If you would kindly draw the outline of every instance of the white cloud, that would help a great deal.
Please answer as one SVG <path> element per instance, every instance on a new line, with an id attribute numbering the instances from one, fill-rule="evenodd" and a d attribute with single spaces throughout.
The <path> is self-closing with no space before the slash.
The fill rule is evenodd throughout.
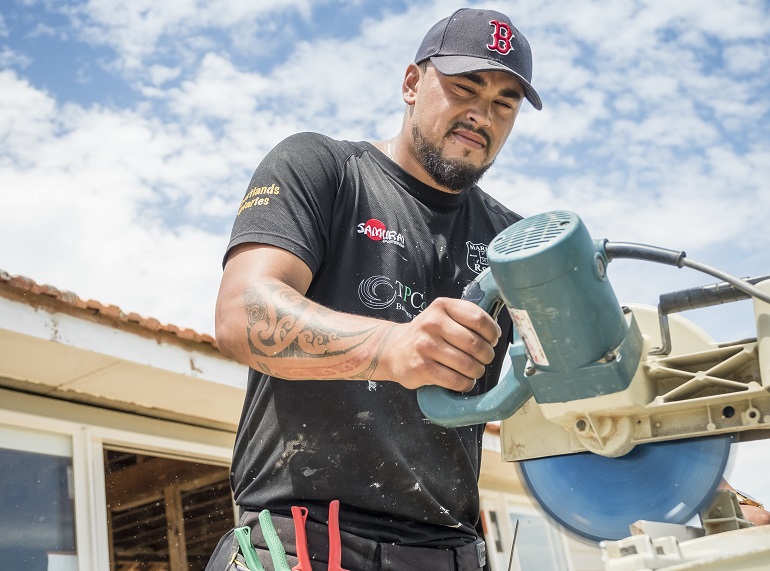
<path id="1" fill-rule="evenodd" d="M 51 37 L 62 36 L 62 37 L 67 35 L 58 30 L 54 27 L 41 22 L 38 22 L 35 26 L 27 35 L 28 38 Z"/>
<path id="2" fill-rule="evenodd" d="M 400 83 L 425 29 L 459 5 L 436 2 L 416 4 L 403 13 L 351 24 L 360 30 L 343 38 L 308 38 L 292 43 L 281 64 L 270 70 L 245 67 L 210 31 L 218 28 L 233 38 L 242 31 L 239 22 L 258 30 L 282 21 L 290 9 L 310 17 L 310 2 L 278 3 L 222 2 L 122 3 L 94 0 L 77 9 L 78 29 L 94 41 L 114 47 L 126 68 L 150 63 L 140 74 L 140 103 L 129 109 L 65 105 L 7 70 L 0 75 L 0 135 L 7 150 L 1 157 L 3 188 L 25 188 L 12 202 L 17 212 L 31 212 L 35 203 L 51 205 L 51 211 L 35 219 L 9 221 L 17 234 L 28 239 L 29 249 L 11 258 L 19 272 L 76 290 L 93 291 L 101 300 L 210 331 L 210 324 L 199 325 L 144 296 L 140 306 L 117 298 L 89 287 L 86 275 L 77 276 L 80 287 L 67 286 L 64 267 L 87 266 L 90 258 L 123 260 L 114 269 L 131 266 L 139 273 L 161 272 L 155 253 L 161 251 L 170 277 L 201 261 L 180 246 L 186 238 L 202 250 L 209 239 L 218 265 L 233 212 L 258 161 L 277 141 L 298 130 L 316 130 L 351 139 L 392 137 L 401 121 Z M 500 3 L 529 36 L 535 52 L 535 84 L 546 102 L 544 111 L 523 110 L 509 144 L 484 183 L 493 194 L 525 215 L 558 207 L 578 210 L 594 232 L 609 239 L 638 241 L 699 252 L 727 242 L 740 249 L 752 273 L 763 264 L 768 239 L 745 231 L 747 224 L 759 225 L 768 206 L 768 144 L 754 125 L 767 115 L 767 103 L 755 93 L 766 81 L 753 72 L 767 60 L 767 50 L 756 49 L 767 30 L 756 3 L 742 3 L 734 12 L 718 4 L 706 11 L 693 1 L 665 9 L 656 3 L 584 2 L 579 10 L 566 9 L 563 1 L 530 2 Z M 725 65 L 718 69 L 706 68 L 705 38 L 722 38 Z M 43 229 L 58 224 L 67 228 L 56 244 L 41 244 Z M 647 298 L 657 285 L 635 281 L 632 292 Z M 154 49 L 178 55 L 160 64 L 152 58 Z M 111 233 L 132 237 L 130 246 L 110 238 Z M 29 265 L 39 254 L 46 263 Z M 733 27 L 723 34 L 719 21 Z M 189 289 L 189 301 L 199 292 Z"/>
<path id="3" fill-rule="evenodd" d="M 7 48 L 2 48 L 0 51 L 0 69 L 5 68 L 20 68 L 22 69 L 28 67 L 32 62 L 31 58 L 23 54 Z"/>
<path id="4" fill-rule="evenodd" d="M 155 64 L 150 67 L 150 79 L 153 85 L 159 86 L 171 80 L 178 78 L 181 74 L 182 70 L 178 67 L 171 67 Z"/>
<path id="5" fill-rule="evenodd" d="M 0 163 L 0 188 L 4 189 L 0 220 L 4 245 L 2 268 L 108 303 L 174 321 L 181 326 L 194 326 L 209 333 L 219 258 L 226 238 L 222 232 L 206 232 L 182 223 L 170 228 L 159 205 L 166 199 L 189 220 L 195 219 L 195 191 L 184 197 L 180 189 L 212 179 L 225 168 L 205 172 L 205 165 L 217 162 L 206 159 L 206 146 L 189 151 L 189 139 L 178 125 L 163 125 L 131 112 L 57 105 L 51 97 L 31 87 L 28 83 L 7 71 L 0 74 L 0 130 L 5 136 Z M 208 298 L 208 303 L 192 303 L 191 298 Z M 194 292 L 189 299 L 178 292 Z"/>
<path id="6" fill-rule="evenodd" d="M 765 42 L 751 42 L 747 43 L 727 46 L 724 51 L 725 65 L 731 74 L 742 75 L 756 74 L 766 69 L 770 55 L 770 49 Z M 727 90 L 729 94 L 729 84 Z"/>
<path id="7" fill-rule="evenodd" d="M 245 34 L 251 39 L 257 37 L 261 26 L 270 21 L 268 15 L 289 11 L 306 18 L 310 14 L 311 0 L 262 0 L 255 2 L 244 0 L 177 0 L 162 2 L 151 0 L 139 0 L 128 2 L 117 0 L 90 0 L 86 3 L 62 10 L 71 17 L 74 28 L 84 40 L 97 45 L 112 47 L 118 54 L 117 68 L 138 71 L 147 60 L 159 54 L 188 54 L 196 48 L 214 49 L 217 41 L 205 34 L 219 30 L 239 47 L 255 46 L 257 42 L 243 41 Z"/>
<path id="8" fill-rule="evenodd" d="M 40 137 L 52 135 L 50 120 L 56 104 L 50 96 L 32 87 L 28 81 L 20 78 L 11 70 L 0 71 L 0 83 L 3 87 L 0 91 L 0 136 L 7 153 L 13 153 L 15 159 L 20 161 L 22 169 L 25 164 L 24 157 L 34 150 L 34 144 Z M 11 167 L 16 167 L 16 163 L 8 163 L 6 158 L 6 164 Z"/>
<path id="9" fill-rule="evenodd" d="M 203 57 L 195 77 L 182 82 L 180 86 L 165 90 L 157 90 L 146 93 L 166 99 L 172 112 L 179 117 L 200 117 L 231 121 L 239 117 L 246 118 L 256 112 L 261 99 L 271 99 L 277 95 L 276 85 L 254 73 L 242 72 L 236 69 L 230 60 L 220 54 L 208 53 Z"/>

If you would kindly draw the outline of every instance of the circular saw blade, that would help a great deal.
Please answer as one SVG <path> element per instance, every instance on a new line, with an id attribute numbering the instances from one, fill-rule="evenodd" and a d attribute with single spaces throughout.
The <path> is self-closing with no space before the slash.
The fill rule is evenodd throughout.
<path id="1" fill-rule="evenodd" d="M 684 524 L 710 503 L 726 467 L 732 436 L 725 436 L 658 442 L 638 445 L 623 457 L 610 458 L 588 452 L 522 461 L 518 464 L 524 481 L 536 501 L 556 522 L 575 534 L 593 541 L 622 539 L 630 535 L 629 526 L 638 520 Z"/>

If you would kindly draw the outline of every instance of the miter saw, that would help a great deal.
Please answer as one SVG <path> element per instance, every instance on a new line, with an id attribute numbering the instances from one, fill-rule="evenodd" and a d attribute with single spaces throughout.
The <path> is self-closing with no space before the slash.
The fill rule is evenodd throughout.
<path id="1" fill-rule="evenodd" d="M 592 239 L 578 215 L 568 211 L 552 211 L 518 221 L 495 237 L 488 247 L 489 268 L 467 287 L 463 296 L 494 315 L 505 307 L 514 321 L 515 333 L 509 352 L 512 366 L 495 388 L 481 395 L 467 396 L 432 385 L 418 390 L 418 400 L 424 415 L 437 424 L 456 427 L 500 420 L 503 460 L 518 462 L 523 481 L 536 501 L 555 521 L 576 534 L 593 541 L 616 540 L 629 536 L 629 526 L 638 520 L 685 524 L 711 503 L 726 466 L 731 442 L 737 437 L 770 438 L 770 290 L 770 276 L 742 281 L 686 258 L 685 253 L 643 245 Z M 695 269 L 722 279 L 723 283 L 662 295 L 659 307 L 619 304 L 607 277 L 607 264 L 616 258 L 632 258 Z M 720 344 L 677 312 L 754 297 L 758 338 Z"/>

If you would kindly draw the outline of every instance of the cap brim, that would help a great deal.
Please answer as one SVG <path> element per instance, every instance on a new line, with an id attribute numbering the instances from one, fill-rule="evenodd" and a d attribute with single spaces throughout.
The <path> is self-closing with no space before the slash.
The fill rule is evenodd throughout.
<path id="1" fill-rule="evenodd" d="M 487 71 L 501 71 L 509 74 L 513 76 L 521 83 L 525 93 L 525 96 L 535 109 L 542 110 L 542 103 L 540 97 L 528 81 L 519 74 L 495 60 L 486 59 L 468 56 L 454 55 L 456 56 L 436 56 L 429 58 L 439 72 L 448 76 Z"/>

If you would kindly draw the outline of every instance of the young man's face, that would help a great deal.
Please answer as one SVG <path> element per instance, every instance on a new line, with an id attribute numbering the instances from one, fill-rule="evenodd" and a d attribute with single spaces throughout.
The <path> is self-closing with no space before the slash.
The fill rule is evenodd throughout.
<path id="1" fill-rule="evenodd" d="M 429 63 L 416 84 L 411 128 L 416 158 L 437 183 L 452 190 L 459 191 L 475 183 L 492 163 L 506 141 L 515 122 L 524 94 L 521 84 L 512 75 L 498 71 L 474 73 L 447 77 Z"/>

